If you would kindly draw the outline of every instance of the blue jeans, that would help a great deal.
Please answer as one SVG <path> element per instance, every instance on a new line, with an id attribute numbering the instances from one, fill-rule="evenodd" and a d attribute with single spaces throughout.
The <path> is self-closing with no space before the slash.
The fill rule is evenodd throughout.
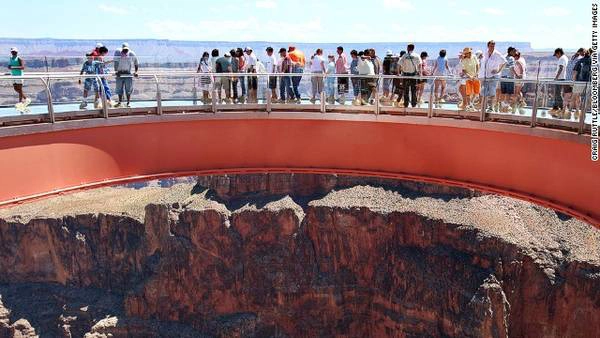
<path id="1" fill-rule="evenodd" d="M 112 96 L 112 94 L 107 82 L 105 78 L 102 78 L 101 80 L 105 95 L 107 100 L 110 100 Z"/>
<path id="2" fill-rule="evenodd" d="M 562 93 L 563 89 L 561 85 L 554 85 L 554 100 L 553 109 L 563 109 L 564 105 Z M 564 81 L 563 79 L 559 79 L 558 81 Z"/>
<path id="3" fill-rule="evenodd" d="M 353 91 L 354 96 L 356 97 L 358 96 L 360 87 L 359 86 L 359 80 L 355 77 L 351 78 L 351 79 Z"/>
<path id="4" fill-rule="evenodd" d="M 291 83 L 291 79 L 289 76 L 285 76 L 280 78 L 280 88 L 279 86 L 280 92 L 280 99 L 285 101 L 286 97 L 286 92 L 289 96 L 289 98 L 292 98 L 294 94 L 293 93 L 291 88 L 290 87 Z"/>
<path id="5" fill-rule="evenodd" d="M 297 100 L 301 98 L 299 90 L 299 85 L 301 81 L 302 77 L 303 76 L 293 76 L 292 79 L 293 94 Z M 294 66 L 292 70 L 293 73 L 301 74 L 304 70 L 302 67 L 298 66 Z"/>
<path id="6" fill-rule="evenodd" d="M 239 80 L 241 88 L 241 95 L 245 97 L 246 95 L 246 77 L 243 76 L 239 78 Z"/>

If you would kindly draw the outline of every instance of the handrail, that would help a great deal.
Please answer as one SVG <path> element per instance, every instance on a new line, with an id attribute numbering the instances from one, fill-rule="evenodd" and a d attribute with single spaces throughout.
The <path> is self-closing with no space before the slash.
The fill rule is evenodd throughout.
<path id="1" fill-rule="evenodd" d="M 214 77 L 265 77 L 270 76 L 274 77 L 293 76 L 301 76 L 293 73 L 212 73 L 199 73 L 195 71 L 180 71 L 164 72 L 139 72 L 137 78 L 143 78 L 188 76 L 191 78 L 196 78 L 205 76 Z M 302 77 L 309 77 L 318 76 L 324 78 L 330 77 L 339 78 L 345 78 L 404 79 L 436 80 L 457 81 L 466 79 L 457 75 L 445 76 L 435 76 L 437 75 L 425 76 L 390 75 L 380 74 L 369 75 L 349 74 L 335 74 L 313 73 L 306 72 L 301 74 Z M 64 73 L 45 73 L 39 75 L 35 74 L 27 74 L 19 76 L 4 75 L 0 75 L 0 81 L 20 79 L 27 80 L 43 78 L 50 79 L 81 79 L 93 77 L 108 78 L 112 78 L 116 76 L 114 73 L 106 74 L 85 74 L 81 75 L 77 72 L 66 72 Z M 487 78 L 487 80 L 499 80 L 503 82 L 522 83 L 537 83 L 553 85 L 568 85 L 583 84 L 586 82 L 567 80 L 557 80 L 548 78 L 532 79 L 524 79 L 502 78 Z M 122 78 L 135 77 L 132 75 L 121 75 Z M 485 78 L 476 78 L 483 82 Z"/>
<path id="2" fill-rule="evenodd" d="M 213 85 L 211 90 L 212 94 L 211 111 L 216 114 L 220 109 L 227 109 L 221 102 L 217 102 L 217 89 L 214 85 L 215 78 L 232 77 L 253 77 L 265 79 L 272 77 L 289 77 L 298 76 L 309 78 L 317 76 L 322 79 L 331 78 L 377 79 L 377 89 L 384 79 L 403 79 L 426 80 L 433 84 L 433 80 L 460 81 L 465 79 L 454 75 L 444 76 L 422 76 L 392 75 L 377 74 L 373 75 L 342 74 L 308 73 L 297 74 L 293 73 L 199 73 L 195 71 L 180 71 L 158 72 L 140 72 L 136 74 L 126 75 L 120 77 L 134 77 L 154 81 L 156 86 L 155 111 L 157 115 L 163 114 L 162 96 L 161 87 L 164 83 L 161 79 L 182 77 L 192 79 L 197 83 L 197 78 L 208 77 Z M 20 76 L 12 76 L 0 75 L 0 81 L 13 81 L 19 79 L 27 80 L 36 79 L 41 80 L 45 87 L 48 99 L 47 103 L 49 120 L 53 123 L 55 119 L 52 97 L 48 81 L 63 79 L 78 79 L 93 78 L 100 83 L 104 79 L 114 78 L 116 74 L 84 74 L 64 72 L 66 73 L 45 73 L 41 75 L 28 74 Z M 551 85 L 587 85 L 587 92 L 589 96 L 589 83 L 577 81 L 557 81 L 553 79 L 514 79 L 494 77 L 490 79 L 479 79 L 484 86 L 485 81 L 506 82 L 525 84 L 530 83 L 535 85 L 535 98 L 532 106 L 530 126 L 534 128 L 537 124 L 538 94 L 540 86 L 547 89 Z M 374 104 L 368 106 L 347 108 L 351 110 L 370 111 L 377 115 L 389 108 L 381 104 L 379 90 L 376 90 Z M 266 98 L 264 103 L 256 103 L 248 105 L 252 110 L 261 109 L 270 113 L 274 107 L 269 89 L 265 88 Z M 573 121 L 568 121 L 567 127 L 581 134 L 587 130 L 585 122 L 586 114 L 582 114 L 579 121 L 574 125 Z M 100 84 L 100 91 L 102 102 L 102 114 L 105 119 L 109 117 L 108 103 L 104 87 Z M 332 104 L 326 102 L 324 92 L 322 92 L 318 108 L 323 113 L 333 110 L 339 111 L 339 108 L 334 108 Z M 433 96 L 433 87 L 430 92 L 429 105 L 425 108 L 418 108 L 429 118 L 436 116 L 432 102 Z M 479 120 L 484 123 L 488 118 L 486 102 L 488 98 L 483 95 Z M 550 127 L 565 127 L 564 123 L 557 125 L 550 125 Z M 1 118 L 6 121 L 11 122 L 9 118 Z M 406 109 L 398 110 L 407 113 Z M 301 110 L 308 106 L 302 105 Z M 244 107 L 243 104 L 236 107 Z M 124 109 L 117 109 L 119 112 Z"/>

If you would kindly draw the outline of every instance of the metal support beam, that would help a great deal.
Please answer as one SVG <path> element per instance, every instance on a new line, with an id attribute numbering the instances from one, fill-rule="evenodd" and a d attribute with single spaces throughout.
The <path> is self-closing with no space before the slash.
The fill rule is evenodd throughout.
<path id="1" fill-rule="evenodd" d="M 159 80 L 157 75 L 155 75 L 153 76 L 156 84 L 156 98 L 157 104 L 156 111 L 157 115 L 162 115 L 162 111 L 161 92 L 160 87 Z"/>
<path id="2" fill-rule="evenodd" d="M 49 119 L 50 123 L 55 123 L 55 116 L 53 108 L 52 97 L 51 91 L 49 85 L 49 78 L 48 80 L 44 80 L 44 78 L 40 78 L 40 79 L 44 86 L 47 97 L 47 106 Z"/>

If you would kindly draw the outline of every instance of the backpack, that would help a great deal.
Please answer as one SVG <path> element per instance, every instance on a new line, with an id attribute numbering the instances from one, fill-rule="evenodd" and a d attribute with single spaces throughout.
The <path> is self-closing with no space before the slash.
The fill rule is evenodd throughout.
<path id="1" fill-rule="evenodd" d="M 579 81 L 590 81 L 591 77 L 591 58 L 584 58 L 579 61 L 579 67 L 574 67 L 579 69 L 576 80 Z"/>
<path id="2" fill-rule="evenodd" d="M 222 67 L 220 63 L 221 62 L 216 62 L 216 68 L 215 72 L 218 73 L 222 73 L 223 71 L 222 72 Z"/>

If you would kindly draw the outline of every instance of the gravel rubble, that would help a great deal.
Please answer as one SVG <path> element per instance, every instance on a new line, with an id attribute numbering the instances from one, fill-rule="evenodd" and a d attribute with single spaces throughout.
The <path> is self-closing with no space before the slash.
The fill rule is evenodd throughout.
<path id="1" fill-rule="evenodd" d="M 556 256 L 566 255 L 568 259 L 600 263 L 600 230 L 578 219 L 561 220 L 554 211 L 528 202 L 498 195 L 487 195 L 470 198 L 459 198 L 448 201 L 426 197 L 411 199 L 403 197 L 399 194 L 379 187 L 363 186 L 356 186 L 351 188 L 331 192 L 321 199 L 310 201 L 309 206 L 348 208 L 365 207 L 371 210 L 385 214 L 393 212 L 414 212 L 428 218 L 451 224 L 461 225 L 480 230 L 482 236 L 492 236 L 527 249 L 530 254 L 542 250 L 549 250 Z"/>

